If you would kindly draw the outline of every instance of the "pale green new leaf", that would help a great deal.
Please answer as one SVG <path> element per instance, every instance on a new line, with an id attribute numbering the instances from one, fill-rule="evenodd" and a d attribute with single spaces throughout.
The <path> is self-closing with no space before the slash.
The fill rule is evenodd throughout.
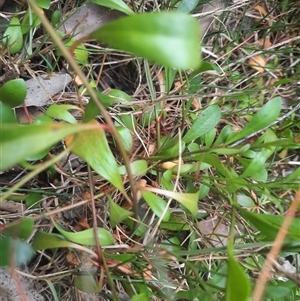
<path id="1" fill-rule="evenodd" d="M 190 69 L 198 66 L 200 60 L 199 33 L 199 26 L 196 20 L 187 14 L 172 12 L 163 12 L 161 13 L 149 13 L 132 15 L 122 18 L 103 26 L 90 34 L 88 38 L 96 39 L 100 41 L 108 44 L 117 49 L 123 50 L 157 63 L 167 66 L 182 69 Z"/>

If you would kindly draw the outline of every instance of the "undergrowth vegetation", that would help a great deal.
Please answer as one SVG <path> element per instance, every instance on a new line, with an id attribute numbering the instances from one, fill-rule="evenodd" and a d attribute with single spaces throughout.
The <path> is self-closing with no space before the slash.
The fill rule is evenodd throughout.
<path id="1" fill-rule="evenodd" d="M 0 64 L 0 112 L 1 124 L 0 167 L 1 171 L 0 220 L 0 266 L 9 268 L 17 284 L 19 271 L 38 282 L 45 300 L 198 300 L 255 301 L 300 300 L 300 218 L 300 170 L 299 166 L 300 132 L 299 103 L 300 63 L 300 10 L 298 0 L 223 3 L 215 0 L 206 3 L 195 0 L 169 1 L 148 1 L 92 0 L 93 5 L 101 6 L 103 16 L 111 14 L 111 8 L 118 12 L 103 24 L 99 15 L 92 19 L 84 12 L 70 31 L 64 31 L 63 27 L 72 16 L 81 10 L 84 1 L 27 0 L 14 2 L 14 13 L 2 12 L 8 23 L 1 29 Z M 41 96 L 35 91 L 31 100 L 28 80 L 36 79 L 36 86 L 51 80 L 57 74 L 63 74 L 71 80 L 57 92 L 45 91 L 50 102 L 40 105 Z M 19 285 L 19 295 L 26 294 Z M 295 262 L 287 267 L 287 259 Z M 89 24 L 84 28 L 85 18 Z"/>

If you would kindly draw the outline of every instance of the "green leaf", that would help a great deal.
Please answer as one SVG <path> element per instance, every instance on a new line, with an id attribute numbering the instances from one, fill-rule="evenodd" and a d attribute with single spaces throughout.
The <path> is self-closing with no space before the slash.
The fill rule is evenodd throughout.
<path id="1" fill-rule="evenodd" d="M 57 248 L 70 248 L 74 247 L 74 244 L 62 238 L 62 236 L 57 234 L 51 233 L 47 233 L 43 231 L 38 231 L 35 235 L 32 243 L 32 247 L 33 247 L 35 251 L 40 250 L 50 249 Z"/>
<path id="2" fill-rule="evenodd" d="M 285 217 L 276 215 L 266 214 L 260 214 L 247 211 L 236 206 L 234 206 L 238 208 L 239 212 L 245 219 L 251 223 L 265 236 L 265 240 L 271 241 L 274 240 L 282 224 Z M 291 227 L 288 229 L 288 233 L 287 238 L 289 239 L 300 240 L 300 219 L 292 219 Z"/>
<path id="3" fill-rule="evenodd" d="M 229 255 L 228 260 L 228 274 L 226 286 L 226 291 L 225 300 L 228 301 L 246 301 L 249 299 L 250 291 L 250 286 L 249 281 L 243 269 L 242 268 L 232 255 Z"/>
<path id="4" fill-rule="evenodd" d="M 10 54 L 14 54 L 18 52 L 22 49 L 23 45 L 23 35 L 21 29 L 21 25 L 18 17 L 12 17 L 12 18 L 8 27 L 4 33 L 3 35 L 2 44 L 9 49 Z"/>
<path id="5" fill-rule="evenodd" d="M 130 165 L 131 171 L 133 176 L 144 176 L 146 173 L 148 169 L 147 161 L 143 160 L 137 160 L 130 163 Z M 119 167 L 119 171 L 121 175 L 126 175 L 127 173 L 126 167 L 123 165 Z"/>
<path id="6" fill-rule="evenodd" d="M 164 221 L 168 221 L 170 218 L 170 208 L 167 208 L 167 209 L 164 215 L 163 214 L 167 204 L 165 200 L 155 194 L 148 191 L 141 191 L 141 193 L 146 202 L 154 213 L 160 218 L 163 216 L 162 220 Z"/>
<path id="7" fill-rule="evenodd" d="M 14 238 L 27 239 L 31 234 L 33 230 L 34 226 L 34 222 L 32 218 L 25 218 L 15 222 L 10 225 L 6 226 L 2 232 L 3 235 L 9 237 Z"/>
<path id="8" fill-rule="evenodd" d="M 41 8 L 48 9 L 50 8 L 50 0 L 35 0 L 36 4 Z"/>
<path id="9" fill-rule="evenodd" d="M 96 242 L 94 234 L 94 229 L 89 229 L 78 232 L 72 232 L 66 231 L 58 224 L 54 222 L 53 223 L 57 230 L 67 239 L 72 242 L 83 245 L 95 246 Z M 99 242 L 101 246 L 108 246 L 113 244 L 114 240 L 111 234 L 106 230 L 102 228 L 97 228 Z"/>
<path id="10" fill-rule="evenodd" d="M 16 266 L 20 266 L 19 265 L 28 263 L 30 261 L 34 254 L 34 252 L 31 246 L 27 243 L 22 241 L 4 237 L 0 237 L 0 266 L 10 266 L 12 262 L 16 264 Z"/>
<path id="11" fill-rule="evenodd" d="M 68 110 L 81 110 L 80 108 L 74 105 L 60 104 L 61 105 L 55 104 L 53 104 L 46 110 L 45 115 L 55 119 L 59 119 L 70 123 L 73 124 L 77 123 L 76 119 L 75 118 Z"/>
<path id="12" fill-rule="evenodd" d="M 26 208 L 35 209 L 40 207 L 40 203 L 43 197 L 41 193 L 37 192 L 31 192 L 26 198 L 25 204 Z"/>
<path id="13" fill-rule="evenodd" d="M 1 125 L 5 123 L 9 123 L 16 124 L 17 122 L 16 118 L 11 108 L 8 106 L 2 103 L 0 103 L 0 123 Z M 0 96 L 1 98 L 1 94 L 0 92 Z"/>
<path id="14" fill-rule="evenodd" d="M 66 137 L 79 131 L 83 134 L 84 130 L 96 128 L 96 125 L 84 124 L 75 124 L 71 125 L 59 123 L 50 123 L 25 125 L 9 124 L 1 124 L 1 141 L 0 164 L 0 170 L 4 170 L 15 165 L 25 160 L 28 156 L 34 155 Z"/>
<path id="15" fill-rule="evenodd" d="M 126 128 L 122 126 L 116 126 L 116 129 L 119 133 L 122 144 L 124 148 L 127 152 L 130 152 L 132 150 L 133 144 L 133 140 L 131 132 Z"/>
<path id="16" fill-rule="evenodd" d="M 221 112 L 220 108 L 216 105 L 213 105 L 206 108 L 196 120 L 192 126 L 185 135 L 182 140 L 186 143 L 190 142 L 204 135 L 210 131 L 217 125 L 220 120 L 221 116 Z"/>
<path id="17" fill-rule="evenodd" d="M 110 209 L 110 223 L 112 228 L 114 228 L 116 225 L 125 220 L 130 216 L 133 214 L 133 213 L 125 209 L 124 209 L 114 202 L 110 196 L 108 194 Z"/>
<path id="18" fill-rule="evenodd" d="M 239 132 L 238 133 L 234 133 L 228 137 L 226 144 L 231 144 L 236 141 L 245 137 L 262 129 L 263 129 L 268 126 L 278 118 L 282 106 L 282 102 L 281 97 L 275 97 L 264 105 L 253 117 L 249 123 Z"/>
<path id="19" fill-rule="evenodd" d="M 22 104 L 24 101 L 26 97 L 27 93 L 27 87 L 25 81 L 22 79 L 16 79 L 6 82 L 0 89 L 0 101 L 10 107 L 13 108 Z"/>
<path id="20" fill-rule="evenodd" d="M 198 211 L 198 206 L 199 192 L 193 193 L 179 193 L 171 191 L 159 189 L 157 188 L 147 188 L 147 191 L 149 191 L 160 194 L 172 198 L 177 201 L 187 209 L 192 215 L 196 216 L 196 215 Z M 145 188 L 142 192 L 146 190 Z"/>
<path id="21" fill-rule="evenodd" d="M 180 3 L 178 7 L 178 11 L 184 12 L 187 13 L 191 12 L 194 8 L 195 9 L 199 2 L 199 0 L 184 0 L 180 1 Z"/>
<path id="22" fill-rule="evenodd" d="M 76 276 L 74 283 L 77 289 L 78 289 L 83 292 L 92 294 L 93 293 L 99 293 L 101 290 L 101 288 L 99 288 L 96 282 L 95 277 L 91 274 L 87 274 L 89 275 L 80 275 Z"/>
<path id="23" fill-rule="evenodd" d="M 134 12 L 121 0 L 89 0 L 90 2 L 106 7 L 120 11 L 128 15 L 134 14 Z"/>
<path id="24" fill-rule="evenodd" d="M 145 58 L 157 63 L 170 67 L 181 69 L 187 69 L 196 67 L 200 59 L 199 34 L 199 27 L 197 21 L 190 16 L 186 14 L 171 12 L 163 12 L 161 13 L 147 13 L 134 15 L 122 18 L 103 26 L 90 34 L 88 38 L 96 39 L 100 41 L 108 44 L 117 49 L 120 49 Z"/>
<path id="25" fill-rule="evenodd" d="M 83 159 L 101 176 L 107 180 L 118 189 L 122 192 L 124 192 L 124 188 L 121 176 L 119 172 L 119 167 L 114 156 L 113 155 L 107 141 L 104 129 L 100 127 L 86 132 L 79 132 L 75 137 L 72 143 L 72 152 Z M 89 122 L 90 125 L 97 124 L 99 122 L 93 120 Z"/>
<path id="26" fill-rule="evenodd" d="M 37 28 L 41 23 L 40 19 L 38 17 L 35 13 L 30 10 L 27 10 L 22 20 L 21 25 L 21 30 L 23 35 L 30 31 L 30 29 L 35 28 Z"/>

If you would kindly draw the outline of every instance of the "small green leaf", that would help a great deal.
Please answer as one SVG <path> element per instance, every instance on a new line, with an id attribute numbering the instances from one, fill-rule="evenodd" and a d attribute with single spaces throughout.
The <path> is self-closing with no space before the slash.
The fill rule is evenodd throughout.
<path id="1" fill-rule="evenodd" d="M 194 9 L 195 9 L 199 2 L 199 0 L 182 0 L 178 6 L 178 11 L 185 12 L 185 13 L 189 13 Z"/>
<path id="2" fill-rule="evenodd" d="M 119 133 L 122 144 L 124 148 L 127 152 L 130 152 L 133 146 L 133 140 L 131 132 L 126 128 L 122 126 L 116 126 L 116 128 Z"/>
<path id="3" fill-rule="evenodd" d="M 41 8 L 48 9 L 50 8 L 50 0 L 35 0 L 36 4 Z"/>
<path id="4" fill-rule="evenodd" d="M 25 204 L 26 208 L 35 209 L 40 207 L 40 203 L 43 197 L 41 193 L 37 192 L 31 192 L 26 198 Z"/>
<path id="5" fill-rule="evenodd" d="M 119 19 L 103 26 L 91 33 L 87 38 L 95 39 L 108 44 L 117 49 L 120 49 L 145 58 L 157 63 L 170 67 L 181 69 L 187 69 L 196 67 L 200 59 L 199 34 L 199 27 L 197 21 L 187 14 L 172 12 L 163 12 L 161 13 L 146 13 L 133 15 Z"/>
<path id="6" fill-rule="evenodd" d="M 0 101 L 10 107 L 13 108 L 22 104 L 24 101 L 26 97 L 27 93 L 27 87 L 25 81 L 22 79 L 16 79 L 6 82 L 0 89 Z"/>
<path id="7" fill-rule="evenodd" d="M 130 165 L 131 171 L 133 176 L 144 176 L 146 173 L 148 169 L 148 166 L 146 161 L 144 160 L 137 160 L 130 163 Z M 126 175 L 127 173 L 126 167 L 123 165 L 119 167 L 119 171 L 121 175 Z"/>
<path id="8" fill-rule="evenodd" d="M 2 44 L 9 49 L 10 54 L 14 54 L 18 52 L 22 49 L 23 45 L 23 35 L 21 29 L 21 25 L 18 17 L 12 17 L 12 18 L 8 27 L 4 33 L 3 35 Z"/>
<path id="9" fill-rule="evenodd" d="M 80 275 L 76 276 L 74 283 L 77 289 L 78 289 L 83 292 L 91 294 L 94 293 L 99 293 L 101 290 L 101 288 L 99 288 L 96 282 L 95 277 L 91 274 L 87 275 Z"/>
<path id="10" fill-rule="evenodd" d="M 213 105 L 206 108 L 196 120 L 192 126 L 184 136 L 182 140 L 186 143 L 190 142 L 204 135 L 210 131 L 219 123 L 221 116 L 221 112 L 220 108 L 216 105 Z"/>
<path id="11" fill-rule="evenodd" d="M 228 137 L 226 144 L 231 144 L 236 141 L 245 137 L 262 129 L 263 129 L 268 126 L 278 118 L 282 106 L 282 102 L 281 97 L 275 97 L 264 105 L 253 117 L 249 123 L 239 132 L 238 133 L 234 133 Z"/>
<path id="12" fill-rule="evenodd" d="M 242 268 L 232 255 L 228 255 L 228 274 L 226 286 L 226 291 L 225 300 L 228 301 L 246 301 L 249 299 L 250 293 L 250 284 L 248 279 L 243 269 Z"/>
<path id="13" fill-rule="evenodd" d="M 31 246 L 27 243 L 22 241 L 4 237 L 0 237 L 0 266 L 10 266 L 12 262 L 17 266 L 28 263 L 32 258 L 34 254 L 34 252 Z"/>
<path id="14" fill-rule="evenodd" d="M 73 153 L 77 155 L 83 159 L 101 176 L 107 180 L 118 189 L 122 192 L 124 192 L 124 188 L 122 179 L 119 172 L 119 167 L 114 156 L 113 155 L 107 141 L 104 129 L 100 127 L 86 132 L 81 132 L 76 135 L 72 143 L 72 149 Z M 91 124 L 98 124 L 98 121 L 93 120 L 88 123 Z"/>
<path id="15" fill-rule="evenodd" d="M 134 14 L 134 12 L 128 7 L 126 3 L 125 3 L 121 0 L 90 0 L 92 3 L 106 7 L 117 10 L 124 13 L 128 15 Z"/>
<path id="16" fill-rule="evenodd" d="M 61 105 L 55 104 L 53 104 L 46 110 L 45 115 L 55 119 L 59 119 L 70 123 L 73 124 L 77 123 L 76 119 L 75 118 L 68 110 L 81 110 L 80 108 L 74 105 L 60 104 Z"/>
<path id="17" fill-rule="evenodd" d="M 31 234 L 33 230 L 34 224 L 34 222 L 32 218 L 26 218 L 22 219 L 17 222 L 15 222 L 11 225 L 8 224 L 2 232 L 3 235 L 9 237 L 14 238 L 27 239 Z"/>
<path id="18" fill-rule="evenodd" d="M 251 198 L 247 196 L 242 194 L 238 194 L 237 197 L 237 201 L 240 206 L 244 207 L 253 208 L 255 207 L 255 203 L 254 202 Z"/>
<path id="19" fill-rule="evenodd" d="M 78 232 L 72 232 L 66 231 L 58 224 L 54 222 L 53 222 L 56 229 L 70 241 L 79 244 L 84 245 L 95 246 L 96 242 L 94 234 L 94 229 L 89 229 Z M 98 232 L 98 236 L 99 242 L 101 246 L 108 246 L 113 244 L 114 240 L 111 234 L 106 230 L 102 228 L 98 228 L 97 230 Z"/>
<path id="20" fill-rule="evenodd" d="M 192 215 L 196 216 L 196 215 L 198 211 L 198 206 L 199 192 L 193 193 L 179 193 L 172 191 L 164 190 L 156 188 L 147 188 L 147 191 L 149 191 L 163 195 L 174 199 L 177 201 L 187 209 Z M 145 188 L 142 192 L 146 190 Z"/>
<path id="21" fill-rule="evenodd" d="M 24 35 L 25 34 L 31 29 L 36 28 L 41 24 L 41 22 L 37 15 L 33 12 L 31 10 L 27 10 L 22 20 L 21 25 L 22 34 Z"/>
<path id="22" fill-rule="evenodd" d="M 0 164 L 0 170 L 4 170 L 15 165 L 25 160 L 28 156 L 34 155 L 66 137 L 79 131 L 83 134 L 84 131 L 88 129 L 96 128 L 96 125 L 84 124 L 71 124 L 73 125 L 58 123 L 47 123 L 35 125 L 36 124 L 22 125 L 7 123 L 9 124 L 1 124 L 1 141 Z"/>
<path id="23" fill-rule="evenodd" d="M 167 209 L 164 215 L 163 214 L 163 213 L 165 210 L 167 204 L 165 200 L 153 193 L 146 191 L 141 191 L 141 193 L 146 202 L 154 213 L 160 218 L 163 216 L 162 220 L 164 221 L 168 221 L 170 218 L 170 208 L 167 208 Z"/>
<path id="24" fill-rule="evenodd" d="M 124 209 L 114 202 L 110 196 L 108 194 L 110 209 L 110 223 L 112 228 L 113 228 L 118 224 L 126 219 L 133 214 L 133 213 L 125 209 Z"/>

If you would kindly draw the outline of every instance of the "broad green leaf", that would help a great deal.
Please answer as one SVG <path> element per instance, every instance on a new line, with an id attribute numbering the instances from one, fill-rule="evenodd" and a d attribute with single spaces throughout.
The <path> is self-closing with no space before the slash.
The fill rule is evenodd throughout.
<path id="1" fill-rule="evenodd" d="M 247 301 L 249 300 L 250 292 L 250 284 L 245 272 L 240 265 L 234 258 L 232 255 L 229 255 L 228 260 L 228 274 L 226 286 L 226 291 L 225 300 L 228 301 Z"/>
<path id="2" fill-rule="evenodd" d="M 270 241 L 274 240 L 282 224 L 285 217 L 276 215 L 266 214 L 260 214 L 247 211 L 237 207 L 240 213 L 244 218 L 255 226 L 266 238 L 266 240 Z M 294 218 L 288 231 L 287 239 L 300 240 L 300 219 Z"/>
<path id="3" fill-rule="evenodd" d="M 229 135 L 232 133 L 232 129 L 230 125 L 226 125 L 221 131 L 216 140 L 214 143 L 214 146 L 217 146 L 224 143 Z"/>
<path id="4" fill-rule="evenodd" d="M 65 137 L 80 131 L 83 135 L 85 130 L 96 128 L 98 125 L 84 124 L 75 124 L 71 125 L 59 123 L 50 123 L 25 125 L 9 124 L 1 124 L 1 141 L 0 164 L 0 170 L 4 170 L 15 165 L 25 160 L 28 156 L 34 155 L 57 142 L 61 140 Z"/>
<path id="5" fill-rule="evenodd" d="M 9 238 L 4 237 L 0 237 L 0 266 L 11 266 L 12 262 L 16 264 L 16 266 L 20 266 L 19 265 L 28 263 L 32 258 L 34 254 L 34 252 L 31 246 L 27 243 L 17 239 L 17 240 Z"/>
<path id="6" fill-rule="evenodd" d="M 2 232 L 3 235 L 9 237 L 14 238 L 27 239 L 31 234 L 33 230 L 34 224 L 34 222 L 32 218 L 23 218 L 25 219 L 21 219 L 18 221 L 11 224 L 13 225 L 8 224 L 4 229 Z"/>
<path id="7" fill-rule="evenodd" d="M 120 49 L 142 57 L 163 65 L 180 69 L 189 69 L 197 66 L 200 59 L 199 34 L 199 27 L 197 21 L 187 14 L 172 12 L 164 12 L 160 13 L 148 13 L 133 15 L 116 20 L 92 32 L 88 37 L 108 44 L 117 49 Z"/>
<path id="8" fill-rule="evenodd" d="M 179 193 L 171 191 L 159 189 L 157 188 L 147 188 L 147 192 L 148 191 L 155 193 L 161 194 L 170 198 L 172 198 L 177 201 L 187 209 L 192 215 L 196 216 L 196 215 L 198 211 L 198 206 L 199 192 L 193 193 Z M 142 192 L 146 190 L 145 188 Z"/>
<path id="9" fill-rule="evenodd" d="M 21 27 L 22 33 L 23 35 L 30 31 L 30 29 L 35 28 L 37 28 L 41 23 L 40 19 L 38 17 L 35 13 L 28 9 L 25 14 L 23 18 L 21 23 Z M 42 13 L 44 13 L 42 9 L 39 11 Z"/>
<path id="10" fill-rule="evenodd" d="M 4 104 L 12 108 L 21 105 L 24 101 L 26 97 L 27 93 L 27 87 L 25 81 L 22 79 L 16 79 L 6 82 L 0 89 L 0 101 Z"/>
<path id="11" fill-rule="evenodd" d="M 180 245 L 181 245 L 181 241 L 175 236 L 162 240 L 160 244 L 159 243 L 159 247 L 172 252 L 181 251 L 182 249 Z"/>
<path id="12" fill-rule="evenodd" d="M 32 247 L 33 247 L 35 251 L 40 250 L 50 249 L 57 248 L 70 248 L 74 247 L 74 244 L 69 241 L 65 240 L 61 235 L 52 233 L 47 233 L 43 231 L 38 231 L 35 235 L 32 243 Z"/>
<path id="13" fill-rule="evenodd" d="M 231 144 L 236 141 L 245 137 L 262 129 L 263 129 L 271 124 L 278 118 L 282 106 L 282 102 L 281 97 L 276 97 L 266 103 L 253 117 L 249 123 L 239 132 L 238 133 L 234 133 L 228 137 L 226 144 Z"/>
<path id="14" fill-rule="evenodd" d="M 121 0 L 89 0 L 90 2 L 106 7 L 117 10 L 124 13 L 128 15 L 134 14 L 134 13 L 128 5 Z"/>
<path id="15" fill-rule="evenodd" d="M 170 218 L 170 208 L 167 208 L 167 209 L 164 215 L 163 214 L 167 204 L 165 200 L 153 193 L 146 191 L 141 191 L 141 193 L 146 202 L 153 212 L 160 218 L 163 216 L 162 220 L 164 221 L 168 221 Z"/>
<path id="16" fill-rule="evenodd" d="M 245 207 L 253 208 L 255 207 L 255 203 L 254 203 L 253 199 L 252 199 L 249 197 L 245 195 L 241 194 L 237 194 L 237 201 L 240 206 Z"/>
<path id="17" fill-rule="evenodd" d="M 99 288 L 96 282 L 95 278 L 92 274 L 88 274 L 86 275 L 79 275 L 75 277 L 74 283 L 76 288 L 83 292 L 91 294 L 94 293 L 99 293 L 101 290 L 101 288 Z"/>
<path id="18" fill-rule="evenodd" d="M 113 155 L 107 141 L 104 129 L 100 127 L 99 128 L 84 132 L 79 132 L 74 138 L 72 142 L 72 152 L 77 155 L 83 159 L 101 176 L 107 180 L 118 189 L 122 192 L 124 192 L 124 188 L 121 176 L 119 172 L 119 167 L 114 156 Z M 99 124 L 94 119 L 87 124 Z"/>
<path id="19" fill-rule="evenodd" d="M 1 125 L 5 123 L 9 123 L 16 124 L 17 122 L 17 120 L 14 114 L 12 108 L 0 102 L 0 123 Z"/>
<path id="20" fill-rule="evenodd" d="M 184 136 L 182 140 L 186 143 L 190 142 L 204 135 L 210 131 L 219 123 L 221 116 L 221 112 L 220 108 L 216 105 L 213 105 L 206 108 L 196 120 L 191 127 Z"/>
<path id="21" fill-rule="evenodd" d="M 109 209 L 110 215 L 110 223 L 112 228 L 113 228 L 118 224 L 126 219 L 133 214 L 132 212 L 125 209 L 124 209 L 114 202 L 110 196 L 108 194 L 109 201 L 109 205 L 110 211 Z"/>
<path id="22" fill-rule="evenodd" d="M 67 122 L 73 124 L 77 123 L 76 119 L 75 118 L 68 110 L 77 110 L 81 111 L 82 110 L 78 107 L 74 105 L 62 104 L 53 104 L 46 110 L 45 115 L 55 119 L 59 119 Z"/>
<path id="23" fill-rule="evenodd" d="M 53 223 L 57 230 L 67 239 L 72 242 L 83 245 L 95 246 L 96 242 L 94 234 L 94 229 L 89 229 L 78 232 L 70 232 L 65 230 L 58 224 L 54 222 Z M 97 228 L 99 242 L 101 246 L 108 246 L 113 244 L 114 240 L 112 236 L 108 231 L 103 228 Z"/>
<path id="24" fill-rule="evenodd" d="M 18 52 L 22 49 L 23 43 L 23 35 L 21 29 L 21 25 L 18 17 L 12 17 L 12 18 L 8 27 L 4 33 L 3 36 L 2 41 L 2 45 L 3 43 L 4 47 L 8 48 L 10 54 L 14 54 Z"/>
<path id="25" fill-rule="evenodd" d="M 130 163 L 130 165 L 131 171 L 133 176 L 144 176 L 146 173 L 148 169 L 148 166 L 146 161 L 144 160 L 137 160 Z M 119 171 L 121 175 L 126 175 L 127 173 L 126 167 L 123 165 L 119 167 Z"/>

